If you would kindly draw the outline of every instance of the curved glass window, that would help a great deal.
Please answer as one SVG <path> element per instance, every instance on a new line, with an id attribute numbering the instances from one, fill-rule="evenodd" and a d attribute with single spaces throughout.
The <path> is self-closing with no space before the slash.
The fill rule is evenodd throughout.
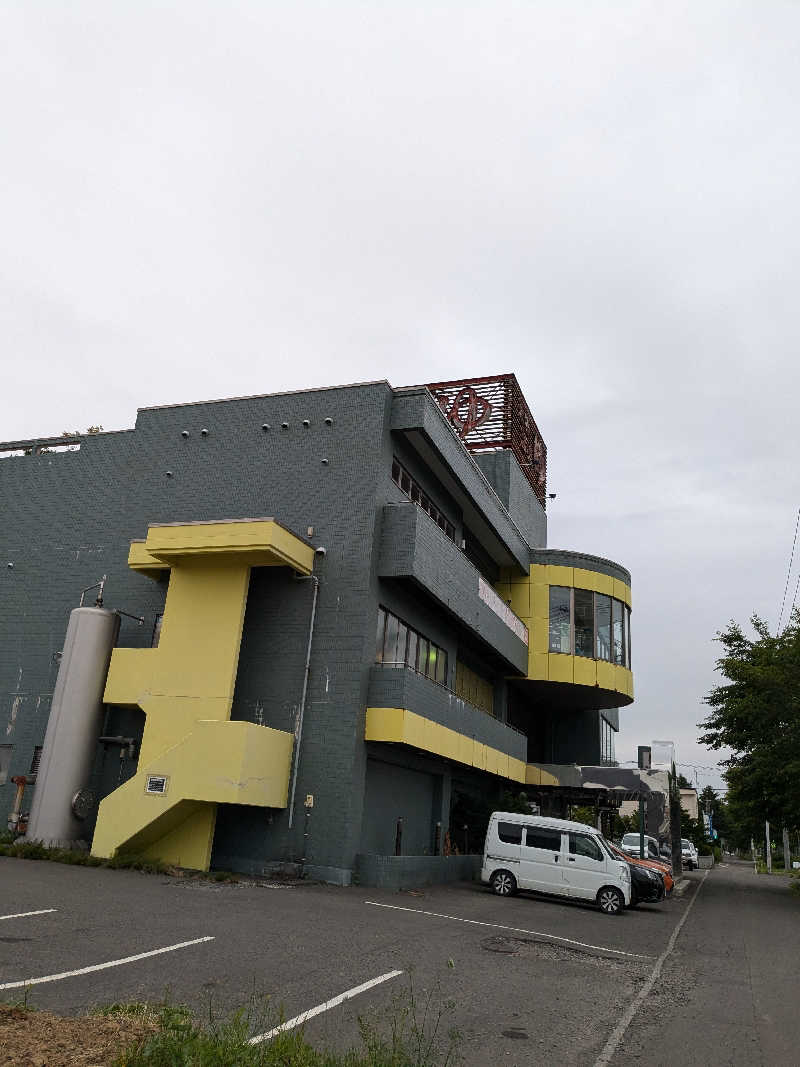
<path id="1" fill-rule="evenodd" d="M 575 655 L 588 658 L 593 658 L 594 652 L 594 597 L 593 591 L 575 588 L 574 593 L 574 645 Z"/>
<path id="2" fill-rule="evenodd" d="M 611 661 L 611 597 L 601 594 L 595 594 L 596 648 L 595 658 L 605 661 Z"/>
<path id="3" fill-rule="evenodd" d="M 585 589 L 555 586 L 549 586 L 549 635 L 548 648 L 550 652 L 568 654 L 600 660 L 630 668 L 631 658 L 630 608 L 621 600 Z"/>
<path id="4" fill-rule="evenodd" d="M 571 653 L 571 589 L 563 587 L 550 586 L 549 595 L 549 648 L 550 652 Z"/>
<path id="5" fill-rule="evenodd" d="M 624 606 L 622 602 L 612 598 L 612 661 L 618 665 L 624 665 L 625 656 L 624 653 Z"/>

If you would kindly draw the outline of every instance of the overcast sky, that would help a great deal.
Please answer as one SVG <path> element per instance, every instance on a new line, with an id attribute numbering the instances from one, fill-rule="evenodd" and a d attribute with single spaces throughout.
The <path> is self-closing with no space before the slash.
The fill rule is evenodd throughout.
<path id="1" fill-rule="evenodd" d="M 379 3 L 32 2 L 11 0 L 0 12 L 2 151 L 0 211 L 0 324 L 6 387 L 0 392 L 0 440 L 102 425 L 108 430 L 132 426 L 139 406 L 387 378 L 395 385 L 515 371 L 549 448 L 550 545 L 609 555 L 633 572 L 636 703 L 622 713 L 617 758 L 632 760 L 638 743 L 674 738 L 681 762 L 706 765 L 718 758 L 695 744 L 703 696 L 714 682 L 715 630 L 754 611 L 777 623 L 798 502 L 797 329 L 800 5 L 793 3 L 536 3 Z M 700 785 L 719 780 L 700 770 Z"/>

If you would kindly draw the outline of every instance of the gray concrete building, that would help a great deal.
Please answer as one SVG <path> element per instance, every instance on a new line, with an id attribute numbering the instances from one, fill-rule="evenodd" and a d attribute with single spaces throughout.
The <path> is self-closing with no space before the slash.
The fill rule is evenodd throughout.
<path id="1" fill-rule="evenodd" d="M 583 553 L 547 548 L 546 447 L 513 375 L 397 389 L 385 382 L 141 409 L 133 430 L 0 444 L 0 815 L 23 828 L 37 790 L 36 769 L 71 757 L 69 736 L 41 761 L 59 671 L 69 620 L 85 589 L 103 579 L 103 610 L 120 613 L 102 701 L 93 711 L 90 770 L 79 799 L 65 798 L 80 818 L 84 839 L 98 855 L 127 850 L 201 869 L 208 866 L 258 874 L 287 866 L 331 882 L 398 885 L 463 876 L 480 847 L 487 813 L 520 792 L 553 814 L 564 808 L 560 766 L 612 763 L 619 708 L 632 702 L 630 575 L 620 564 Z"/>

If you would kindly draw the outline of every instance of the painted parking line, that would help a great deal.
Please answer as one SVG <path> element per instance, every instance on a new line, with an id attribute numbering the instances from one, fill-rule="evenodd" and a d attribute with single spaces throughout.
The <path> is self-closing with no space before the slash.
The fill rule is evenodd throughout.
<path id="1" fill-rule="evenodd" d="M 477 926 L 495 928 L 513 932 L 521 933 L 578 946 L 582 948 L 628 957 L 643 959 L 653 959 L 653 956 L 629 952 L 605 946 L 586 943 L 565 937 L 544 932 L 514 927 L 506 925 L 470 919 L 418 909 L 409 908 L 370 901 L 364 901 L 367 905 L 456 921 L 463 923 Z"/>
<path id="2" fill-rule="evenodd" d="M 0 921 L 39 915 L 53 913 L 58 910 L 54 908 L 50 908 L 46 909 L 42 909 L 26 912 L 9 914 L 0 916 Z"/>
<path id="3" fill-rule="evenodd" d="M 94 972 L 116 967 L 198 944 L 215 940 L 212 935 L 195 939 L 156 949 L 130 956 L 65 972 L 10 982 L 0 984 L 0 990 L 19 988 L 57 981 Z"/>
<path id="4" fill-rule="evenodd" d="M 403 970 L 393 970 L 350 989 L 329 1000 L 306 1011 L 263 1034 L 252 1037 L 248 1043 L 253 1046 L 268 1040 L 283 1032 L 287 1031 L 303 1024 L 307 1021 L 376 986 L 401 975 Z"/>

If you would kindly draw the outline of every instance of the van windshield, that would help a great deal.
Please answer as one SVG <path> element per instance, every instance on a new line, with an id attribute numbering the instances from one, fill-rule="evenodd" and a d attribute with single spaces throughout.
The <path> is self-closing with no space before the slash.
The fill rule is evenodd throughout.
<path id="1" fill-rule="evenodd" d="M 598 841 L 608 858 L 616 861 L 619 857 L 615 855 L 604 837 L 598 835 L 595 839 Z"/>
<path id="2" fill-rule="evenodd" d="M 634 844 L 639 845 L 639 833 L 628 833 L 624 835 L 621 843 L 630 845 Z"/>

